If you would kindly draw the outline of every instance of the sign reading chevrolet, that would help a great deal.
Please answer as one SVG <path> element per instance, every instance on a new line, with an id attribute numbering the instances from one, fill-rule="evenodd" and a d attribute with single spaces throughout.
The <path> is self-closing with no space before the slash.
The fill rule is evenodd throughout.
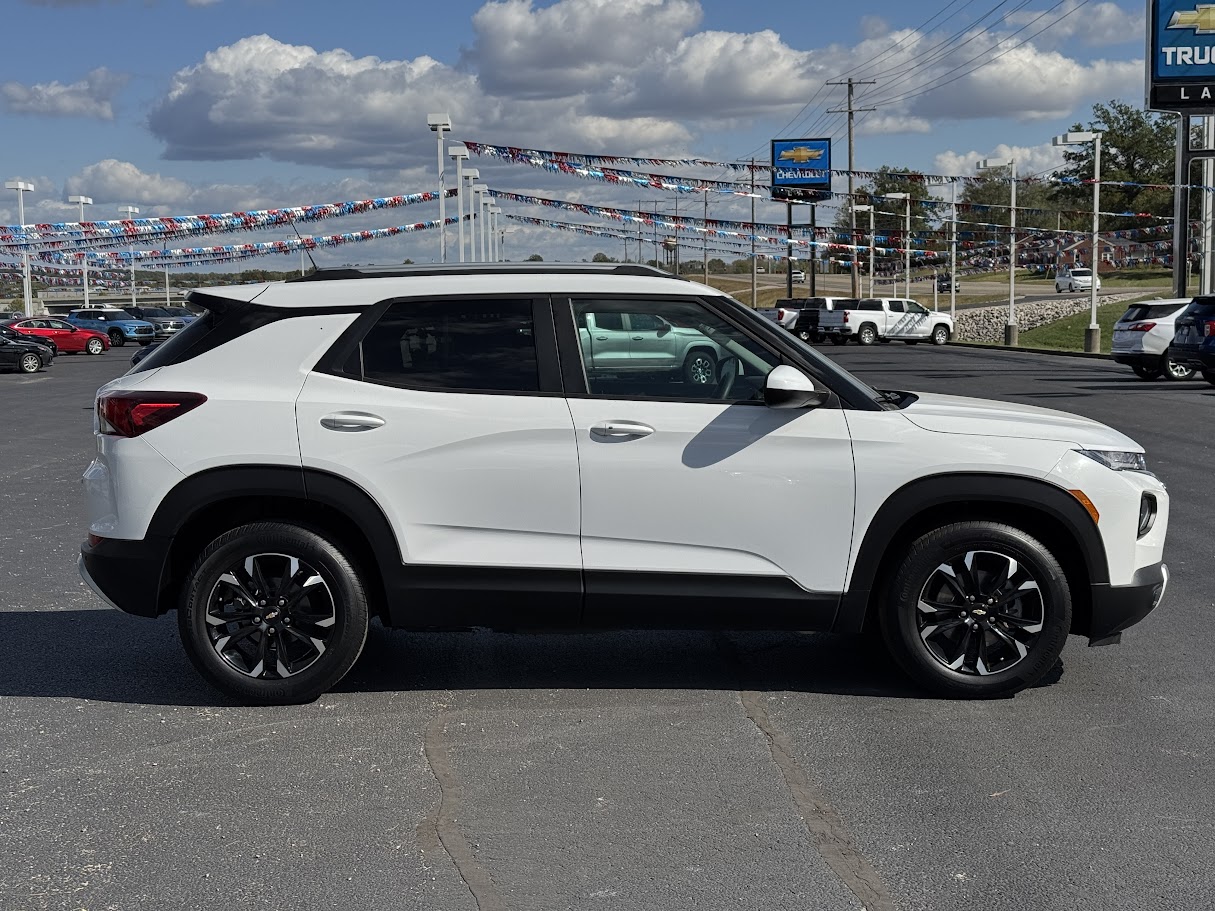
<path id="1" fill-rule="evenodd" d="M 1193 0 L 1148 0 L 1147 107 L 1151 110 L 1190 113 L 1215 112 L 1215 3 L 1204 3 Z"/>
<path id="2" fill-rule="evenodd" d="M 814 202 L 830 198 L 831 139 L 772 140 L 772 151 L 772 195 L 773 199 L 808 202 Z"/>

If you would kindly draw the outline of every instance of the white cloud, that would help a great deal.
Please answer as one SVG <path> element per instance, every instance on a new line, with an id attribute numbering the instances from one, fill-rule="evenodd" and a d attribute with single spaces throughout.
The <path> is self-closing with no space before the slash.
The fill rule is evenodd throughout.
<path id="1" fill-rule="evenodd" d="M 1125 10 L 1113 2 L 1083 3 L 1078 0 L 1067 0 L 1062 6 L 1041 19 L 1042 11 L 1021 11 L 1009 15 L 1006 20 L 1013 26 L 1029 26 L 1031 31 L 1037 31 L 1036 27 L 1048 22 L 1054 23 L 1035 40 L 1046 46 L 1059 46 L 1074 39 L 1083 45 L 1094 46 L 1122 44 L 1132 41 L 1142 43 L 1145 32 L 1144 7 L 1141 3 L 1132 11 Z"/>
<path id="2" fill-rule="evenodd" d="M 154 174 L 147 174 L 130 162 L 106 159 L 87 166 L 65 182 L 64 195 L 87 195 L 93 198 L 95 205 L 114 204 L 158 204 L 173 207 L 175 211 L 182 212 L 181 206 L 191 200 L 192 190 L 187 182 Z"/>
<path id="3" fill-rule="evenodd" d="M 113 100 L 129 79 L 128 75 L 116 73 L 102 67 L 92 70 L 83 80 L 66 85 L 57 81 L 28 85 L 13 81 L 0 82 L 0 101 L 7 110 L 13 113 L 55 116 L 70 116 L 114 120 Z"/>
<path id="4" fill-rule="evenodd" d="M 1034 146 L 1017 146 L 1000 143 L 983 152 L 975 150 L 960 153 L 950 150 L 938 154 L 934 160 L 934 168 L 937 173 L 960 175 L 972 175 L 977 173 L 976 163 L 983 159 L 1016 159 L 1019 176 L 1038 174 L 1054 169 L 1063 163 L 1063 150 L 1047 142 Z"/>

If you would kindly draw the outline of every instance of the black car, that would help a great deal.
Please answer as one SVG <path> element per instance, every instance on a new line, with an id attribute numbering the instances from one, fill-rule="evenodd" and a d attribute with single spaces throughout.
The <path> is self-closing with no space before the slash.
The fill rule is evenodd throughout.
<path id="1" fill-rule="evenodd" d="M 52 339 L 29 335 L 19 331 L 6 324 L 0 323 L 0 337 L 3 337 L 19 341 L 31 342 L 41 345 L 49 350 L 52 357 L 57 356 L 59 352 L 56 344 Z"/>
<path id="2" fill-rule="evenodd" d="M 133 354 L 130 360 L 132 366 L 138 365 L 143 359 L 154 351 L 160 346 L 161 342 L 158 341 L 146 346 L 142 347 Z"/>
<path id="3" fill-rule="evenodd" d="M 1191 367 L 1199 371 L 1209 384 L 1215 385 L 1215 297 L 1196 297 L 1186 310 L 1176 318 L 1174 324 L 1175 334 L 1168 351 L 1169 359 L 1175 363 Z"/>
<path id="4" fill-rule="evenodd" d="M 946 274 L 937 276 L 936 284 L 938 292 L 961 291 L 961 285 L 960 280 L 953 276 Z"/>
<path id="5" fill-rule="evenodd" d="M 14 339 L 0 335 L 0 368 L 12 368 L 24 373 L 35 373 L 51 364 L 52 356 L 49 349 L 43 345 L 22 338 Z"/>

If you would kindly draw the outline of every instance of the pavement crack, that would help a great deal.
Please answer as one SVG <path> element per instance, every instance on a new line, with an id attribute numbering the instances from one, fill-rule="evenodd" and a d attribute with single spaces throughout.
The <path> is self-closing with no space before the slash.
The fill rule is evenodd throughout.
<path id="1" fill-rule="evenodd" d="M 792 744 L 787 735 L 775 725 L 768 714 L 763 694 L 739 686 L 739 696 L 747 717 L 766 738 L 772 758 L 782 774 L 795 806 L 807 829 L 811 842 L 822 859 L 860 903 L 865 911 L 896 911 L 895 903 L 876 869 L 854 843 L 842 818 L 797 762 Z M 741 659 L 733 643 L 722 635 L 714 639 L 719 649 L 732 660 L 738 670 L 742 669 Z"/>
<path id="2" fill-rule="evenodd" d="M 506 911 L 506 906 L 488 871 L 480 865 L 458 823 L 463 789 L 451 762 L 449 749 L 445 737 L 446 713 L 440 712 L 428 725 L 423 742 L 424 754 L 440 788 L 439 808 L 418 827 L 419 838 L 424 847 L 441 847 L 450 859 L 475 900 L 479 911 Z"/>

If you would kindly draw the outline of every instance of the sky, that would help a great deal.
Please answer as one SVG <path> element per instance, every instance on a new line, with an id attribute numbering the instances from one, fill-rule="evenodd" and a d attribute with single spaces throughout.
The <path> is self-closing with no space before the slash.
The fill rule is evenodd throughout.
<path id="1" fill-rule="evenodd" d="M 835 167 L 846 167 L 847 146 L 842 87 L 826 83 L 850 76 L 876 84 L 856 86 L 856 115 L 855 165 L 865 171 L 889 164 L 942 174 L 973 174 L 978 158 L 1016 156 L 1021 174 L 1045 172 L 1061 160 L 1050 137 L 1090 118 L 1093 103 L 1116 99 L 1143 105 L 1144 3 L 1140 0 L 860 0 L 849 3 L 752 0 L 257 0 L 3 0 L 6 38 L 0 74 L 0 178 L 34 183 L 25 200 L 26 223 L 76 220 L 73 193 L 93 197 L 86 220 L 119 218 L 122 206 L 139 206 L 141 216 L 201 214 L 344 201 L 436 189 L 436 141 L 425 124 L 428 112 L 451 113 L 452 139 L 557 151 L 728 161 L 767 154 L 772 138 L 832 137 Z M 607 185 L 473 157 L 484 182 L 496 189 L 623 208 L 672 210 L 676 194 Z M 620 243 L 504 221 L 503 253 L 514 260 L 538 251 L 547 260 L 578 260 L 601 250 L 621 256 Z M 434 231 L 316 252 L 317 263 L 434 261 L 439 240 Z M 437 218 L 437 203 L 315 223 L 308 232 L 328 234 Z M 748 218 L 750 200 L 713 195 L 712 217 Z M 591 225 L 590 217 L 502 202 L 505 211 Z M 17 223 L 16 193 L 0 193 L 0 225 Z M 783 222 L 784 206 L 761 200 L 755 218 Z M 263 257 L 244 267 L 291 268 L 285 257 Z M 230 235 L 169 246 L 235 242 Z M 266 231 L 238 240 L 278 240 Z"/>

